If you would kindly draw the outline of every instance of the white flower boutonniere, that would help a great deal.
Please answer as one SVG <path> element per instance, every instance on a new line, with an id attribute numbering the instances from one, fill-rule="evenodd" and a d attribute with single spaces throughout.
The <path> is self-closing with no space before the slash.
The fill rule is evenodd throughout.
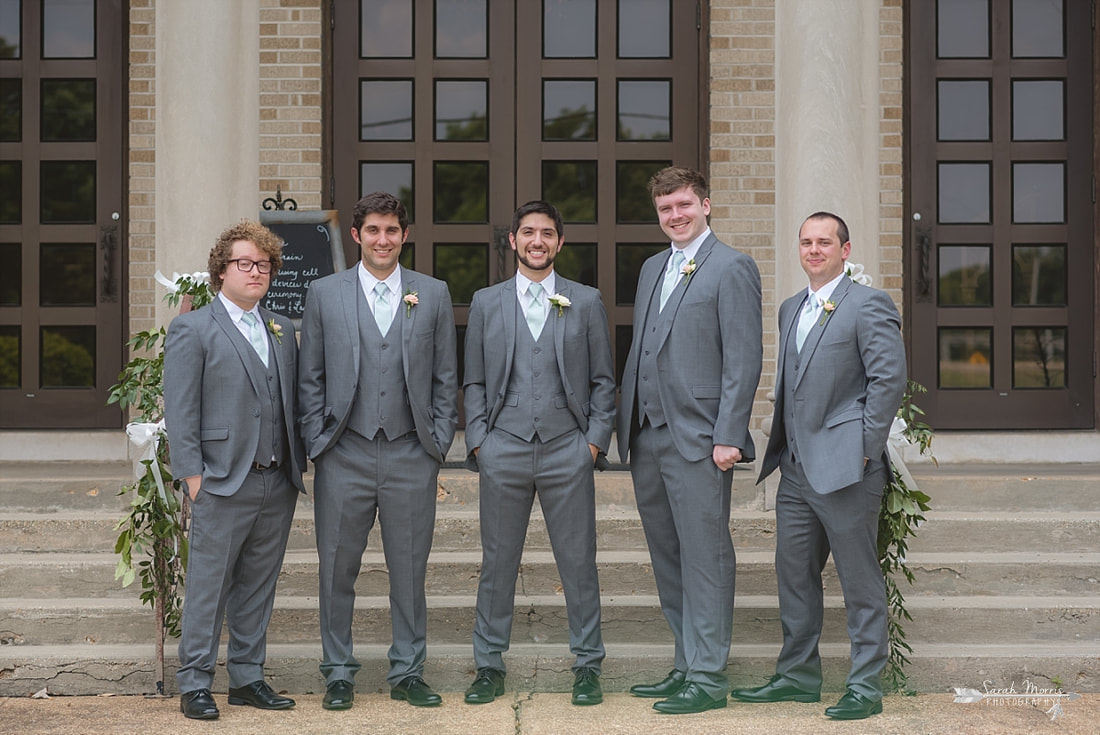
<path id="1" fill-rule="evenodd" d="M 411 309 L 419 303 L 418 297 L 418 293 L 411 290 L 406 290 L 402 300 L 406 306 L 406 313 L 407 319 L 411 314 Z"/>
<path id="2" fill-rule="evenodd" d="M 557 308 L 558 317 L 563 316 L 563 310 L 571 306 L 571 301 L 563 295 L 559 293 L 560 294 L 555 294 L 549 297 L 549 301 L 551 305 Z"/>
<path id="3" fill-rule="evenodd" d="M 855 283 L 867 286 L 872 286 L 872 277 L 864 273 L 864 266 L 861 264 L 848 262 L 846 268 L 846 275 Z"/>
<path id="4" fill-rule="evenodd" d="M 822 304 L 822 308 L 824 313 L 820 322 L 819 325 L 824 325 L 826 321 L 833 312 L 837 306 L 835 302 L 830 299 Z"/>
<path id="5" fill-rule="evenodd" d="M 277 343 L 281 345 L 283 334 L 282 325 L 276 324 L 274 317 L 267 322 L 267 327 L 269 331 L 274 337 L 276 339 Z"/>
<path id="6" fill-rule="evenodd" d="M 680 272 L 684 277 L 685 283 L 696 270 L 696 264 L 694 258 L 685 263 L 681 267 Z"/>

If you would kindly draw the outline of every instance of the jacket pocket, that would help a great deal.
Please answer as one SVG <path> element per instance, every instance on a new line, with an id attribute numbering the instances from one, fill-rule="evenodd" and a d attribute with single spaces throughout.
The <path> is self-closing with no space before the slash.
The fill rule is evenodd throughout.
<path id="1" fill-rule="evenodd" d="M 692 387 L 692 395 L 694 398 L 705 399 L 716 399 L 720 398 L 721 389 L 719 385 L 696 385 Z"/>
<path id="2" fill-rule="evenodd" d="M 226 440 L 228 437 L 228 427 L 221 427 L 219 428 L 200 429 L 200 441 L 207 441 Z"/>
<path id="3" fill-rule="evenodd" d="M 846 422 L 863 418 L 863 406 L 857 406 L 848 408 L 826 417 L 824 424 L 826 428 L 831 428 Z"/>

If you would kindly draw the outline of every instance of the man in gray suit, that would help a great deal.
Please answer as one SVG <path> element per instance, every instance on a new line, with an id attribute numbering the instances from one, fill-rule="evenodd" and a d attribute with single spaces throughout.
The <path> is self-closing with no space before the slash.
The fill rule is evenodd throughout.
<path id="1" fill-rule="evenodd" d="M 353 654 L 352 627 L 356 583 L 369 532 L 378 516 L 389 577 L 393 639 L 389 652 L 391 697 L 418 706 L 436 706 L 442 699 L 423 681 L 427 619 L 425 593 L 426 568 L 434 531 L 438 471 L 454 437 L 457 418 L 456 335 L 449 292 L 444 282 L 400 267 L 398 260 L 409 230 L 405 206 L 389 193 L 375 192 L 360 199 L 354 210 L 352 237 L 361 247 L 361 261 L 356 267 L 315 281 L 308 290 L 302 326 L 299 396 L 303 440 L 315 467 L 315 516 L 320 575 L 320 604 L 323 659 L 320 668 L 326 680 L 325 709 L 347 709 L 353 705 L 355 675 L 361 667 Z"/>
<path id="2" fill-rule="evenodd" d="M 882 493 L 891 471 L 885 445 L 906 385 L 906 361 L 897 309 L 886 293 L 851 282 L 844 267 L 851 250 L 848 228 L 839 216 L 819 211 L 805 220 L 799 234 L 800 262 L 809 279 L 809 287 L 783 302 L 779 312 L 780 332 L 774 416 L 760 481 L 780 467 L 781 479 L 776 499 L 777 537 L 776 563 L 783 642 L 774 677 L 763 687 L 734 691 L 732 697 L 745 702 L 819 701 L 822 676 L 818 646 L 823 620 L 822 571 L 832 551 L 846 606 L 852 663 L 843 698 L 824 712 L 833 719 L 860 719 L 882 712 L 880 674 L 888 658 L 887 603 L 877 550 L 878 519 Z"/>
<path id="3" fill-rule="evenodd" d="M 257 222 L 243 221 L 221 233 L 209 257 L 210 286 L 218 294 L 208 306 L 179 316 L 171 322 L 166 336 L 163 378 L 166 422 L 173 475 L 181 480 L 190 498 L 192 515 L 177 679 L 184 716 L 194 719 L 216 719 L 220 714 L 211 694 L 223 618 L 229 623 L 226 668 L 229 676 L 229 704 L 281 710 L 295 706 L 293 700 L 277 695 L 263 679 L 267 630 L 298 493 L 305 490 L 302 480 L 305 457 L 297 429 L 294 395 L 297 372 L 297 346 L 291 321 L 258 306 L 282 264 L 280 239 Z"/>
<path id="4" fill-rule="evenodd" d="M 573 705 L 595 705 L 603 701 L 599 678 L 604 652 L 600 628 L 600 592 L 596 563 L 594 463 L 604 466 L 613 424 L 615 387 L 607 321 L 599 291 L 556 275 L 552 266 L 564 243 L 562 218 L 557 209 L 545 202 L 533 200 L 514 212 L 509 240 L 519 262 L 516 277 L 474 294 L 467 327 L 464 378 L 468 467 L 479 472 L 479 510 L 483 558 L 477 598 L 474 650 L 477 675 L 464 697 L 471 705 L 490 702 L 505 691 L 503 654 L 509 647 L 518 569 L 534 496 L 538 495 L 565 594 L 574 667 Z"/>
<path id="5" fill-rule="evenodd" d="M 710 209 L 706 179 L 694 170 L 672 167 L 659 171 L 648 183 L 661 227 L 671 240 L 671 249 L 653 256 L 642 265 L 636 295 L 632 341 L 624 372 L 618 424 L 619 456 L 629 457 L 638 507 L 650 550 L 661 606 L 675 639 L 675 667 L 661 683 L 631 687 L 633 695 L 661 699 L 653 708 L 667 714 L 693 713 L 726 706 L 728 682 L 725 672 L 731 642 L 735 560 L 729 525 L 733 464 L 755 459 L 749 421 L 762 361 L 761 287 L 758 269 L 752 259 L 717 240 L 706 222 Z"/>

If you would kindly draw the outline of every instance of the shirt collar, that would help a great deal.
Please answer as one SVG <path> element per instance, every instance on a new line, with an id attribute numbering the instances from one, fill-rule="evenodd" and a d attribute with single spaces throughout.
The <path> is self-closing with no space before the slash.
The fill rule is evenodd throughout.
<path id="1" fill-rule="evenodd" d="M 828 301 L 831 295 L 839 283 L 841 278 L 846 276 L 846 272 L 842 271 L 840 274 L 817 290 L 816 293 L 821 303 Z M 815 294 L 812 286 L 808 288 L 808 296 Z"/>
<path id="2" fill-rule="evenodd" d="M 246 311 L 226 297 L 223 292 L 219 291 L 217 295 L 219 299 L 222 303 L 230 317 L 235 324 L 239 323 L 245 312 Z M 249 312 L 255 316 L 258 322 L 263 321 L 259 312 L 258 302 Z"/>
<path id="3" fill-rule="evenodd" d="M 546 295 L 548 297 L 556 293 L 556 275 L 552 268 L 546 278 L 539 282 L 543 288 Z M 516 271 L 516 284 L 517 294 L 526 294 L 529 286 L 533 281 L 520 272 Z"/>
<path id="4" fill-rule="evenodd" d="M 684 253 L 685 257 L 685 263 L 694 259 L 700 249 L 702 244 L 711 234 L 711 230 L 708 226 L 701 234 L 680 251 Z M 678 250 L 675 246 L 670 243 L 670 247 L 673 253 Z M 671 257 L 669 261 L 671 264 Z"/>
<path id="5" fill-rule="evenodd" d="M 358 275 L 361 286 L 365 294 L 369 297 L 373 292 L 378 283 L 385 283 L 391 294 L 398 294 L 402 280 L 401 267 L 399 264 L 390 275 L 385 280 L 380 280 L 371 274 L 360 261 L 357 268 Z"/>

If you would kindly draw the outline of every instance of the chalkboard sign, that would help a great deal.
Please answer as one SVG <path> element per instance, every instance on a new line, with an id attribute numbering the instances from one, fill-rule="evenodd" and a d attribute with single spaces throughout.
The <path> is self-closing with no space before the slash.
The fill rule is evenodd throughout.
<path id="1" fill-rule="evenodd" d="M 345 269 L 345 260 L 341 241 L 339 221 L 336 210 L 318 210 L 314 211 L 265 211 L 260 213 L 260 221 L 284 240 L 282 268 L 272 280 L 269 290 L 262 304 L 265 308 L 291 318 L 298 327 L 304 310 L 306 291 L 312 281 Z"/>

